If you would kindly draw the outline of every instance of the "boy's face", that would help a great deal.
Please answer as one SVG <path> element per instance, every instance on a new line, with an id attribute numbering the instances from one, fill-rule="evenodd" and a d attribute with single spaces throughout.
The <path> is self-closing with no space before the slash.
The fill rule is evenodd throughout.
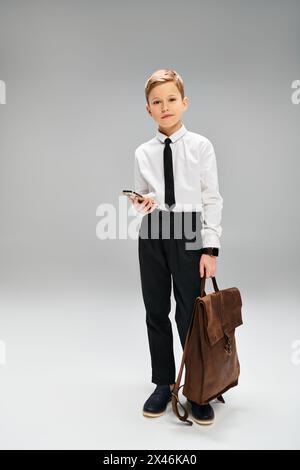
<path id="1" fill-rule="evenodd" d="M 166 82 L 155 86 L 151 91 L 148 97 L 149 103 L 146 104 L 146 108 L 149 113 L 162 129 L 172 127 L 178 123 L 181 119 L 182 115 L 186 110 L 188 106 L 188 98 L 186 97 L 182 98 L 177 86 L 172 82 Z M 169 117 L 163 117 L 169 115 Z"/>

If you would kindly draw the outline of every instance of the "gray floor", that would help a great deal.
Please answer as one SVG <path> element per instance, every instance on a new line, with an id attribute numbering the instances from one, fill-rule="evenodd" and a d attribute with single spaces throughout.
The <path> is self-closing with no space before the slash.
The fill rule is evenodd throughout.
<path id="1" fill-rule="evenodd" d="M 267 295 L 263 300 L 246 299 L 243 306 L 244 325 L 237 330 L 237 341 L 241 366 L 240 385 L 224 394 L 226 404 L 213 402 L 217 420 L 207 428 L 196 424 L 190 427 L 181 423 L 173 413 L 170 404 L 165 415 L 155 419 L 144 418 L 141 412 L 142 405 L 155 386 L 150 381 L 150 361 L 141 295 L 134 296 L 121 287 L 112 292 L 96 282 L 88 282 L 77 286 L 62 276 L 49 280 L 48 289 L 45 274 L 43 278 L 43 286 L 31 283 L 25 272 L 11 275 L 14 279 L 13 288 L 8 279 L 2 286 L 1 303 L 1 353 L 0 448 L 5 449 L 234 449 L 263 448 L 278 449 L 299 448 L 300 396 L 299 392 L 300 364 L 293 359 L 293 344 L 300 336 L 297 300 L 290 297 L 288 311 L 282 296 L 274 306 Z M 174 300 L 172 296 L 172 315 L 177 370 L 181 357 L 179 339 L 174 320 Z M 287 313 L 290 321 L 284 321 Z M 187 399 L 181 395 L 182 403 Z"/>

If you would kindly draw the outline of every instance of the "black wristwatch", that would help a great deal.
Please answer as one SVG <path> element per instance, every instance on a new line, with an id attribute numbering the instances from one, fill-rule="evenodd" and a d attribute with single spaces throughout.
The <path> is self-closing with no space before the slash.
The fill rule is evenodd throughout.
<path id="1" fill-rule="evenodd" d="M 201 249 L 202 254 L 207 254 L 211 256 L 218 256 L 219 252 L 219 248 L 215 247 L 206 247 Z"/>

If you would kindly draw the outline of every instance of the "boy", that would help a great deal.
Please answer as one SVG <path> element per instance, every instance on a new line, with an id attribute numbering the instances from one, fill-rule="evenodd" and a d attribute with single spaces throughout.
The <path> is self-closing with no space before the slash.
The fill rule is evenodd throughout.
<path id="1" fill-rule="evenodd" d="M 223 205 L 223 199 L 219 192 L 216 159 L 213 146 L 206 137 L 188 130 L 182 123 L 182 116 L 188 107 L 188 99 L 184 94 L 184 87 L 182 79 L 176 71 L 163 69 L 155 71 L 145 84 L 146 110 L 158 126 L 155 137 L 139 146 L 135 152 L 135 191 L 143 195 L 144 199 L 141 203 L 137 196 L 129 198 L 136 211 L 144 215 L 139 233 L 138 246 L 142 292 L 146 311 L 146 320 L 152 367 L 152 380 L 157 386 L 145 403 L 143 409 L 143 415 L 149 417 L 158 417 L 165 413 L 176 378 L 172 330 L 169 314 L 171 308 L 170 299 L 172 278 L 176 307 L 175 318 L 182 347 L 183 349 L 192 314 L 195 300 L 200 291 L 200 276 L 213 277 L 216 273 L 216 258 L 219 252 L 222 229 L 220 224 Z M 198 424 L 211 424 L 214 420 L 214 411 L 209 403 L 200 405 L 189 400 L 193 418 Z M 188 215 L 192 224 L 192 229 L 196 228 L 196 240 L 201 234 L 202 247 L 195 248 L 194 243 L 188 246 L 186 234 Z M 184 231 L 178 238 L 175 234 L 179 224 Z M 169 223 L 168 237 L 162 237 Z M 153 228 L 156 228 L 156 236 L 153 236 Z"/>

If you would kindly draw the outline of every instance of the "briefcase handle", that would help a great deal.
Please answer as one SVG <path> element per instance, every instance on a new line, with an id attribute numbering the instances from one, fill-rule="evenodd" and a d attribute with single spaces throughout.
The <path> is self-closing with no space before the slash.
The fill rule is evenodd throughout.
<path id="1" fill-rule="evenodd" d="M 200 297 L 202 297 L 206 295 L 205 290 L 206 272 L 204 268 L 204 276 L 202 277 L 200 277 Z M 218 292 L 219 290 L 216 279 L 213 275 L 213 277 L 211 277 L 213 284 L 215 292 Z"/>

